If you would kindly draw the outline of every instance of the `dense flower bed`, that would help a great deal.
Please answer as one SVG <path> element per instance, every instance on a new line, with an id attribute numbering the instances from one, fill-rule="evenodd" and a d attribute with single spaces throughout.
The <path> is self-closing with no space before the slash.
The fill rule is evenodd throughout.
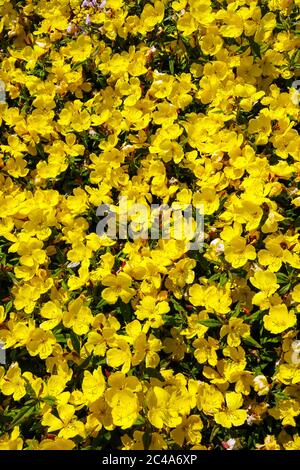
<path id="1" fill-rule="evenodd" d="M 300 449 L 300 344 L 297 326 L 300 297 L 299 269 L 300 141 L 296 128 L 299 116 L 299 0 L 180 0 L 176 1 L 74 0 L 0 0 L 0 78 L 3 83 L 0 107 L 0 245 L 0 340 L 5 344 L 6 360 L 0 368 L 0 449 Z M 112 204 L 117 212 L 121 195 L 132 204 L 204 204 L 204 249 L 189 251 L 185 240 L 114 240 L 96 235 L 98 205 Z"/>

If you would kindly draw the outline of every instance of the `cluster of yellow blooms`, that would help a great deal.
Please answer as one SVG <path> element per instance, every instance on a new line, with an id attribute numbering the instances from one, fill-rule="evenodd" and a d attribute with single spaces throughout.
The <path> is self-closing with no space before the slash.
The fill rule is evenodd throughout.
<path id="1" fill-rule="evenodd" d="M 297 317 L 300 313 L 300 289 L 299 276 L 300 138 L 296 129 L 300 110 L 296 82 L 299 75 L 299 0 L 53 0 L 0 1 L 0 80 L 5 84 L 6 98 L 0 102 L 0 341 L 5 344 L 6 363 L 0 366 L 0 449 L 104 449 L 109 446 L 121 449 L 215 449 L 232 447 L 254 449 L 300 449 L 300 343 L 297 339 Z M 96 235 L 96 208 L 102 204 L 116 205 L 122 195 L 132 204 L 204 204 L 204 250 L 189 251 L 184 240 L 112 240 Z"/>

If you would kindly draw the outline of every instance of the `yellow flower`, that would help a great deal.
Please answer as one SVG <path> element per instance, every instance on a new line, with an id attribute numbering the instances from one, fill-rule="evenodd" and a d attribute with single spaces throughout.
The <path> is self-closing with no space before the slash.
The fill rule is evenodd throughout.
<path id="1" fill-rule="evenodd" d="M 125 273 L 121 272 L 116 275 L 112 274 L 105 276 L 101 283 L 105 286 L 110 286 L 102 291 L 102 297 L 107 303 L 111 304 L 115 304 L 119 296 L 124 303 L 128 303 L 135 293 L 134 289 L 130 287 L 132 283 L 131 277 Z"/>
<path id="2" fill-rule="evenodd" d="M 250 326 L 245 324 L 241 318 L 230 318 L 228 325 L 222 325 L 220 332 L 220 338 L 221 338 L 227 335 L 227 342 L 229 346 L 234 347 L 239 346 L 241 342 L 241 338 L 245 337 L 250 336 Z"/>
<path id="3" fill-rule="evenodd" d="M 238 268 L 243 266 L 250 260 L 254 260 L 256 257 L 256 253 L 255 248 L 251 245 L 247 244 L 245 239 L 241 236 L 237 236 L 230 240 L 230 242 L 226 243 L 224 252 L 226 261 L 228 261 L 234 268 Z"/>
<path id="4" fill-rule="evenodd" d="M 43 305 L 43 306 L 40 312 L 41 317 L 48 319 L 47 320 L 42 322 L 40 326 L 42 329 L 46 330 L 50 330 L 52 329 L 59 324 L 62 319 L 63 314 L 61 308 L 55 303 L 51 301 L 50 301 Z"/>
<path id="5" fill-rule="evenodd" d="M 21 375 L 21 370 L 17 363 L 11 365 L 6 374 L 0 383 L 1 392 L 5 395 L 12 395 L 14 400 L 20 400 L 26 394 L 25 385 L 25 381 Z"/>
<path id="6" fill-rule="evenodd" d="M 200 45 L 202 50 L 204 54 L 209 55 L 215 55 L 221 50 L 223 43 L 223 41 L 221 37 L 217 34 L 218 30 L 214 31 L 216 32 L 213 32 L 206 34 L 201 38 Z"/>
<path id="7" fill-rule="evenodd" d="M 277 403 L 275 407 L 274 407 L 269 410 L 269 414 L 276 419 L 281 421 L 283 426 L 287 425 L 296 426 L 296 422 L 294 418 L 300 414 L 300 406 L 298 401 L 294 399 L 288 400 L 281 400 Z"/>
<path id="8" fill-rule="evenodd" d="M 232 392 L 227 392 L 225 395 L 226 405 L 226 409 L 215 414 L 215 422 L 226 428 L 230 428 L 233 426 L 241 426 L 246 421 L 247 415 L 247 411 L 239 408 L 243 405 L 243 398 L 240 393 Z"/>
<path id="9" fill-rule="evenodd" d="M 106 360 L 108 365 L 113 368 L 117 368 L 122 366 L 122 372 L 126 374 L 129 370 L 131 365 L 132 357 L 130 349 L 126 340 L 119 336 L 118 338 L 112 339 L 108 344 L 113 347 L 107 350 L 106 356 Z"/>
<path id="10" fill-rule="evenodd" d="M 254 385 L 254 389 L 258 394 L 260 396 L 265 395 L 269 393 L 269 385 L 267 379 L 264 375 L 257 375 L 253 380 Z"/>
<path id="11" fill-rule="evenodd" d="M 240 37 L 243 32 L 243 21 L 238 14 L 229 10 L 233 9 L 229 7 L 227 11 L 221 10 L 217 13 L 217 18 L 221 18 L 224 24 L 220 29 L 220 33 L 223 37 L 236 38 Z"/>
<path id="12" fill-rule="evenodd" d="M 204 336 L 208 329 L 209 328 L 201 324 L 199 320 L 207 320 L 209 317 L 206 311 L 202 310 L 199 314 L 195 314 L 189 315 L 187 319 L 188 325 L 187 329 L 184 330 L 180 333 L 188 338 L 192 338 L 196 336 L 200 338 Z"/>
<path id="13" fill-rule="evenodd" d="M 175 0 L 174 2 L 173 0 L 172 7 L 175 11 L 179 11 L 185 8 L 187 3 L 187 0 Z"/>
<path id="14" fill-rule="evenodd" d="M 213 450 L 222 444 L 224 448 L 299 449 L 299 434 L 281 429 L 298 425 L 300 410 L 300 338 L 296 315 L 300 312 L 300 250 L 298 210 L 300 203 L 300 138 L 298 129 L 300 96 L 297 63 L 300 41 L 297 30 L 299 0 L 229 0 L 225 2 L 206 0 L 157 0 L 145 1 L 105 0 L 14 1 L 0 0 L 0 130 L 0 346 L 6 346 L 6 364 L 0 365 L 0 450 L 81 450 L 118 444 L 125 450 L 155 450 L 178 448 Z M 97 213 L 106 205 L 116 213 L 116 236 L 98 236 Z M 204 213 L 204 240 L 201 250 L 190 250 L 190 240 L 195 238 L 196 209 Z M 125 213 L 132 231 L 146 229 L 139 239 L 119 233 Z M 193 223 L 184 224 L 177 215 L 189 206 L 193 207 Z M 158 241 L 150 233 L 159 212 Z M 262 444 L 252 444 L 253 423 Z M 261 349 L 256 348 L 250 332 L 259 335 Z M 142 204 L 145 210 L 130 211 L 137 204 Z M 126 210 L 121 202 L 125 197 L 128 203 Z M 273 340 L 274 354 L 268 353 Z M 201 445 L 202 432 L 207 442 Z"/>
<path id="15" fill-rule="evenodd" d="M 137 378 L 132 376 L 126 378 L 123 373 L 115 373 L 109 377 L 108 381 L 111 388 L 107 389 L 105 393 L 105 400 L 112 409 L 112 416 L 113 422 L 116 426 L 120 426 L 122 429 L 126 429 L 133 425 L 137 418 L 140 406 L 136 392 L 141 391 L 141 386 Z"/>
<path id="16" fill-rule="evenodd" d="M 269 435 L 267 435 L 264 440 L 264 444 L 262 445 L 256 445 L 256 447 L 260 450 L 280 450 L 281 448 L 276 439 L 275 436 Z"/>
<path id="17" fill-rule="evenodd" d="M 157 353 L 161 350 L 162 346 L 161 341 L 153 335 L 151 333 L 148 338 L 144 332 L 142 332 L 142 328 L 140 322 L 135 320 L 126 326 L 126 331 L 129 336 L 128 341 L 133 344 L 134 353 L 132 359 L 132 366 L 135 366 L 139 364 L 144 360 L 145 360 L 146 367 L 156 368 L 159 363 L 160 359 Z"/>
<path id="18" fill-rule="evenodd" d="M 56 344 L 56 340 L 54 334 L 50 331 L 45 331 L 40 328 L 36 328 L 31 332 L 27 342 L 26 347 L 30 355 L 33 356 L 39 355 L 40 359 L 44 359 L 52 354 L 54 345 Z"/>
<path id="19" fill-rule="evenodd" d="M 205 291 L 204 287 L 199 285 L 200 284 L 193 284 L 191 288 L 189 290 L 190 301 L 192 305 L 197 306 L 204 306 L 205 302 Z"/>
<path id="20" fill-rule="evenodd" d="M 148 413 L 148 418 L 151 424 L 160 430 L 165 425 L 171 427 L 175 427 L 181 423 L 182 419 L 179 415 L 178 410 L 177 410 L 171 406 L 170 401 L 171 397 L 167 390 L 157 386 L 155 386 L 149 392 L 147 396 L 146 401 L 149 410 Z"/>
<path id="21" fill-rule="evenodd" d="M 219 207 L 220 201 L 219 197 L 215 189 L 215 188 L 207 186 L 203 186 L 200 193 L 195 193 L 193 197 L 193 203 L 196 207 L 199 204 L 203 204 L 204 208 L 204 214 L 206 215 L 210 215 L 217 211 Z"/>
<path id="22" fill-rule="evenodd" d="M 256 271 L 253 277 L 250 277 L 250 283 L 262 292 L 260 292 L 255 294 L 251 301 L 255 305 L 259 305 L 261 309 L 269 308 L 269 303 L 268 298 L 273 294 L 274 294 L 279 287 L 279 284 L 277 284 L 277 279 L 276 275 L 272 272 L 259 270 L 260 271 Z"/>
<path id="23" fill-rule="evenodd" d="M 84 437 L 85 431 L 84 424 L 80 421 L 78 419 L 75 414 L 75 409 L 72 405 L 68 404 L 61 404 L 63 405 L 58 405 L 57 410 L 59 418 L 52 414 L 50 410 L 45 413 L 42 419 L 42 426 L 48 426 L 48 432 L 51 432 L 59 430 L 58 437 L 65 439 L 70 439 L 78 435 Z"/>
<path id="24" fill-rule="evenodd" d="M 63 53 L 67 56 L 71 57 L 72 58 L 72 62 L 76 63 L 77 62 L 82 62 L 84 61 L 91 55 L 93 47 L 91 38 L 87 35 L 81 35 L 77 37 L 76 41 L 72 41 L 67 47 L 63 49 Z"/>
<path id="25" fill-rule="evenodd" d="M 216 350 L 219 349 L 219 342 L 215 339 L 209 336 L 208 339 L 202 338 L 197 339 L 193 342 L 193 346 L 195 349 L 194 355 L 197 361 L 201 364 L 207 361 L 211 366 L 215 366 L 217 363 L 217 357 Z"/>
<path id="26" fill-rule="evenodd" d="M 18 156 L 14 158 L 9 158 L 6 164 L 5 169 L 9 174 L 15 178 L 25 177 L 28 174 L 29 170 L 27 167 L 27 164 L 25 160 L 19 156 Z"/>
<path id="27" fill-rule="evenodd" d="M 197 444 L 201 442 L 202 437 L 200 432 L 203 428 L 203 424 L 200 417 L 196 415 L 192 415 L 187 418 L 183 418 L 182 423 L 173 430 L 171 431 L 170 435 L 174 441 L 182 448 L 185 441 L 190 444 Z"/>
<path id="28" fill-rule="evenodd" d="M 248 130 L 250 134 L 257 134 L 256 141 L 256 145 L 264 145 L 268 142 L 268 138 L 271 133 L 272 128 L 271 125 L 271 118 L 262 111 L 258 117 L 254 119 L 250 119 L 249 124 Z"/>
<path id="29" fill-rule="evenodd" d="M 287 442 L 284 443 L 283 446 L 285 450 L 300 450 L 300 437 L 298 433 L 293 435 L 292 439 Z"/>
<path id="30" fill-rule="evenodd" d="M 6 433 L 0 437 L 0 449 L 1 451 L 6 450 L 22 450 L 23 448 L 23 440 L 20 436 L 20 430 L 19 426 L 15 426 L 12 431 L 10 435 Z"/>
<path id="31" fill-rule="evenodd" d="M 163 315 L 169 312 L 170 308 L 168 302 L 164 301 L 158 302 L 157 303 L 155 298 L 147 295 L 142 299 L 140 303 L 137 307 L 135 313 L 139 320 L 146 320 L 144 331 L 147 332 L 149 328 L 158 328 L 164 324 Z"/>
<path id="32" fill-rule="evenodd" d="M 75 333 L 79 335 L 82 335 L 87 333 L 93 320 L 93 316 L 89 307 L 84 304 L 84 297 L 80 296 L 68 304 L 68 311 L 64 313 L 62 318 L 64 326 L 68 328 L 72 328 Z"/>
<path id="33" fill-rule="evenodd" d="M 50 439 L 43 439 L 40 444 L 39 446 L 39 450 L 73 450 L 76 444 L 72 441 L 73 440 L 61 438 L 55 437 L 54 440 Z"/>
<path id="34" fill-rule="evenodd" d="M 296 324 L 297 318 L 296 320 L 296 315 L 292 312 L 288 310 L 285 304 L 278 304 L 280 305 L 271 306 L 268 314 L 264 316 L 263 320 L 264 322 L 264 327 L 269 331 L 274 334 L 281 333 L 287 329 L 292 327 Z"/>
<path id="35" fill-rule="evenodd" d="M 140 17 L 140 30 L 142 34 L 153 30 L 156 24 L 162 22 L 164 15 L 164 5 L 162 1 L 156 0 L 153 7 L 151 4 L 147 3 L 144 7 Z"/>
<path id="36" fill-rule="evenodd" d="M 198 409 L 207 415 L 211 416 L 218 412 L 222 408 L 224 401 L 223 395 L 214 385 L 210 385 L 204 382 L 201 382 L 198 387 L 197 406 Z"/>
<path id="37" fill-rule="evenodd" d="M 188 36 L 192 34 L 197 28 L 197 23 L 190 13 L 189 12 L 185 12 L 179 19 L 177 22 L 177 28 L 184 36 Z"/>
<path id="38" fill-rule="evenodd" d="M 174 327 L 172 328 L 171 329 L 171 333 L 172 337 L 166 337 L 163 342 L 164 347 L 163 348 L 164 351 L 171 356 L 172 360 L 177 361 L 182 361 L 187 351 L 187 347 L 179 329 Z"/>
<path id="39" fill-rule="evenodd" d="M 208 311 L 213 311 L 219 314 L 223 315 L 227 314 L 230 310 L 230 306 L 232 302 L 229 291 L 227 289 L 219 288 L 215 286 L 209 286 L 205 291 L 205 306 Z"/>
<path id="40" fill-rule="evenodd" d="M 181 298 L 182 296 L 181 289 L 187 284 L 192 284 L 194 280 L 195 275 L 193 269 L 196 265 L 195 260 L 186 258 L 176 263 L 175 267 L 170 270 L 168 278 L 165 283 L 166 288 L 172 289 L 176 298 Z"/>
<path id="41" fill-rule="evenodd" d="M 126 390 L 122 390 L 114 394 L 110 401 L 110 405 L 112 408 L 112 417 L 114 425 L 122 428 L 120 429 L 126 429 L 132 426 L 136 420 L 138 416 L 139 406 L 137 396 L 131 392 Z"/>
<path id="42" fill-rule="evenodd" d="M 292 294 L 292 298 L 294 302 L 299 303 L 300 303 L 300 284 L 297 284 L 293 289 Z"/>
<path id="43" fill-rule="evenodd" d="M 89 404 L 89 408 L 92 414 L 87 417 L 86 430 L 88 434 L 92 430 L 93 435 L 101 430 L 103 426 L 106 430 L 111 430 L 114 428 L 113 421 L 111 413 L 111 409 L 103 396 L 95 401 Z"/>
<path id="44" fill-rule="evenodd" d="M 3 306 L 0 306 L 0 325 L 3 324 L 6 318 L 6 314 L 5 310 Z"/>
<path id="45" fill-rule="evenodd" d="M 82 390 L 85 398 L 90 402 L 94 402 L 103 395 L 105 388 L 105 380 L 101 368 L 98 368 L 92 372 L 92 373 L 88 371 L 84 371 L 84 376 L 82 384 Z"/>

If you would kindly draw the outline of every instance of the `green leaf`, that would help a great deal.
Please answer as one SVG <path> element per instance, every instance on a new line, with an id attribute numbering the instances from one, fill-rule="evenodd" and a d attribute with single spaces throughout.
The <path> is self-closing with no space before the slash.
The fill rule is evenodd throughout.
<path id="1" fill-rule="evenodd" d="M 144 374 L 145 378 L 146 376 L 156 378 L 163 382 L 165 381 L 164 377 L 161 374 L 157 369 L 151 368 L 146 368 Z"/>
<path id="2" fill-rule="evenodd" d="M 5 306 L 5 312 L 6 314 L 9 313 L 13 306 L 13 302 L 11 299 Z"/>
<path id="3" fill-rule="evenodd" d="M 204 326 L 208 327 L 212 327 L 212 328 L 221 326 L 222 324 L 219 320 L 215 319 L 206 319 L 204 320 L 198 320 L 197 324 L 198 323 L 199 323 Z"/>
<path id="4" fill-rule="evenodd" d="M 54 406 L 56 402 L 56 398 L 52 396 L 47 396 L 42 399 L 43 401 L 44 402 L 50 405 L 50 406 Z"/>
<path id="5" fill-rule="evenodd" d="M 31 404 L 27 406 L 24 406 L 21 410 L 16 416 L 11 423 L 10 426 L 12 428 L 23 421 L 26 417 L 34 411 L 36 407 L 36 403 L 32 404 L 34 405 Z"/>
<path id="6" fill-rule="evenodd" d="M 212 442 L 214 438 L 218 433 L 220 428 L 218 425 L 215 425 L 212 430 L 212 431 L 210 435 L 209 442 Z"/>
<path id="7" fill-rule="evenodd" d="M 228 273 L 222 273 L 220 277 L 219 283 L 220 287 L 223 287 L 226 283 L 228 279 L 227 274 Z"/>
<path id="8" fill-rule="evenodd" d="M 72 331 L 70 333 L 70 338 L 75 351 L 79 354 L 80 354 L 80 341 L 77 335 Z"/>
<path id="9" fill-rule="evenodd" d="M 266 310 L 262 311 L 264 310 L 258 310 L 249 317 L 250 323 L 252 323 L 256 321 L 262 319 L 259 317 L 263 317 L 265 311 L 266 314 Z"/>
<path id="10" fill-rule="evenodd" d="M 103 299 L 102 298 L 96 306 L 96 309 L 98 309 L 103 306 L 107 304 L 107 302 Z"/>
<path id="11" fill-rule="evenodd" d="M 148 450 L 151 443 L 151 433 L 147 431 L 143 434 L 143 441 L 144 449 L 147 450 Z"/>
<path id="12" fill-rule="evenodd" d="M 245 343 L 255 347 L 261 349 L 262 347 L 257 341 L 250 336 L 248 336 L 241 339 L 245 342 Z"/>
<path id="13" fill-rule="evenodd" d="M 219 279 L 220 278 L 220 274 L 218 273 L 216 273 L 212 275 L 208 280 L 208 282 L 212 282 Z"/>
<path id="14" fill-rule="evenodd" d="M 87 357 L 82 363 L 78 365 L 78 370 L 80 370 L 85 369 L 88 365 L 93 355 L 93 353 Z"/>
<path id="15" fill-rule="evenodd" d="M 139 415 L 138 416 L 138 417 L 135 423 L 134 424 L 135 426 L 139 426 L 145 423 L 145 418 L 143 416 Z"/>
<path id="16" fill-rule="evenodd" d="M 279 390 L 272 391 L 275 398 L 276 402 L 283 400 L 291 400 L 291 397 L 288 395 L 283 392 L 285 391 Z"/>
<path id="17" fill-rule="evenodd" d="M 177 312 L 182 313 L 180 312 L 184 311 L 184 308 L 173 298 L 172 297 L 171 301 L 174 308 Z"/>
<path id="18" fill-rule="evenodd" d="M 59 331 L 55 332 L 54 333 L 55 338 L 58 343 L 66 343 L 66 337 Z"/>
<path id="19" fill-rule="evenodd" d="M 105 433 L 104 432 L 103 436 L 105 440 L 110 441 L 111 439 L 111 432 L 109 431 Z"/>
<path id="20" fill-rule="evenodd" d="M 284 284 L 289 282 L 289 277 L 284 274 L 279 272 L 278 274 L 277 272 L 277 282 L 280 284 Z"/>
<path id="21" fill-rule="evenodd" d="M 254 54 L 252 55 L 259 57 L 261 60 L 261 46 L 257 43 L 251 39 L 251 41 L 249 38 L 250 45 L 252 50 Z"/>
<path id="22" fill-rule="evenodd" d="M 291 286 L 291 285 L 289 282 L 288 284 L 284 286 L 279 290 L 279 294 L 282 295 L 286 293 L 290 290 Z"/>
<path id="23" fill-rule="evenodd" d="M 236 306 L 231 316 L 234 317 L 238 317 L 240 313 L 241 309 L 240 311 L 240 306 L 241 302 L 239 301 L 238 301 Z"/>

